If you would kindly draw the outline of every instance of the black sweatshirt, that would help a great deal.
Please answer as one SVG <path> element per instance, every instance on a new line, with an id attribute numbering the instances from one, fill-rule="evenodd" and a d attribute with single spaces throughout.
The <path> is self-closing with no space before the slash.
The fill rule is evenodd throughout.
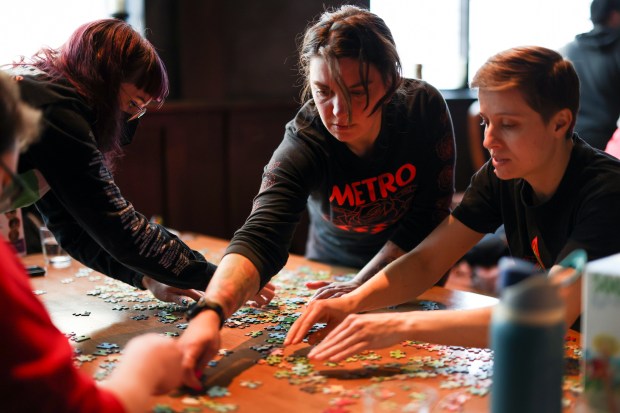
<path id="1" fill-rule="evenodd" d="M 307 102 L 286 126 L 284 138 L 264 170 L 262 184 L 251 213 L 243 227 L 235 233 L 226 253 L 238 253 L 249 259 L 259 271 L 263 285 L 280 270 L 288 258 L 288 249 L 296 226 L 304 209 L 308 206 L 311 221 L 306 256 L 319 261 L 358 268 L 364 265 L 390 240 L 406 252 L 416 246 L 448 215 L 454 188 L 455 143 L 451 120 L 445 100 L 435 88 L 423 81 L 411 80 L 406 82 L 404 93 L 396 95 L 383 107 L 381 129 L 368 158 L 362 159 L 349 150 L 347 146 L 333 137 L 323 125 L 313 101 Z"/>
<path id="2" fill-rule="evenodd" d="M 49 191 L 35 204 L 46 224 L 66 251 L 83 264 L 104 274 L 141 288 L 142 273 L 163 283 L 181 288 L 205 289 L 215 269 L 201 254 L 191 249 L 174 235 L 161 226 L 150 222 L 123 197 L 110 172 L 103 162 L 103 155 L 99 149 L 93 131 L 94 114 L 92 109 L 67 81 L 50 82 L 44 75 L 24 76 L 19 83 L 23 99 L 33 107 L 41 109 L 43 113 L 43 130 L 39 141 L 34 144 L 20 157 L 19 165 L 20 173 L 34 168 L 42 174 L 50 187 Z"/>

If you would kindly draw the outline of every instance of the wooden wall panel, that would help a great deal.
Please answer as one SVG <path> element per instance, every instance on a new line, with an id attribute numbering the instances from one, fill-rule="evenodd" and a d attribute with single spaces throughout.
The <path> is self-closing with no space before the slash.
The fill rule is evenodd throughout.
<path id="1" fill-rule="evenodd" d="M 165 212 L 166 196 L 164 186 L 164 178 L 162 166 L 164 159 L 163 147 L 164 143 L 164 133 L 165 125 L 163 121 L 156 116 L 144 118 L 139 127 L 131 145 L 125 147 L 125 154 L 117 164 L 115 174 L 115 180 L 125 198 L 131 202 L 137 210 L 149 218 L 153 215 L 159 215 L 164 216 Z"/>
<path id="2" fill-rule="evenodd" d="M 229 153 L 227 167 L 231 190 L 229 199 L 230 213 L 229 225 L 234 230 L 242 226 L 251 210 L 253 199 L 259 188 L 264 167 L 283 138 L 286 123 L 293 118 L 298 108 L 296 104 L 286 105 L 271 105 L 231 109 L 228 121 L 228 131 Z M 298 254 L 303 254 L 305 250 L 305 242 L 307 234 L 307 219 L 305 215 L 296 231 L 291 247 L 291 251 Z"/>
<path id="3" fill-rule="evenodd" d="M 470 155 L 467 116 L 468 110 L 470 106 L 475 100 L 469 97 L 462 97 L 450 98 L 448 95 L 447 102 L 452 118 L 455 136 L 457 156 L 455 170 L 455 187 L 457 192 L 463 192 L 469 184 L 471 177 L 475 171 L 472 160 Z"/>
<path id="4" fill-rule="evenodd" d="M 227 224 L 228 206 L 226 202 L 228 187 L 228 178 L 225 173 L 225 154 L 223 124 L 223 117 L 220 111 L 176 113 L 168 115 L 169 125 L 166 130 L 166 161 L 164 165 L 165 171 L 169 223 L 180 231 L 193 231 L 220 237 L 231 237 Z"/>
<path id="5" fill-rule="evenodd" d="M 308 23 L 327 8 L 339 6 L 344 2 L 339 0 L 239 0 L 231 1 L 209 0 L 150 0 L 145 2 L 145 25 L 148 29 L 146 34 L 150 41 L 157 47 L 171 74 L 171 98 L 205 100 L 209 102 L 228 102 L 249 99 L 289 99 L 297 97 L 297 38 L 302 35 Z M 370 0 L 351 0 L 346 2 L 368 7 Z"/>
<path id="6" fill-rule="evenodd" d="M 231 189 L 229 201 L 231 206 L 230 225 L 238 228 L 245 220 L 251 209 L 253 199 L 259 188 L 264 167 L 283 138 L 285 124 L 292 119 L 297 109 L 293 104 L 289 106 L 269 107 L 251 107 L 244 109 L 232 109 L 227 122 L 228 126 L 229 152 L 227 169 L 231 185 Z"/>

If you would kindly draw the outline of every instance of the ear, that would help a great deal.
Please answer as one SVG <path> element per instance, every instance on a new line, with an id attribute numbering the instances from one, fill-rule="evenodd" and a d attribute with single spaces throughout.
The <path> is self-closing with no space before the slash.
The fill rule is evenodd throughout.
<path id="1" fill-rule="evenodd" d="M 566 136 L 568 129 L 572 126 L 573 122 L 573 117 L 572 113 L 568 108 L 564 108 L 557 112 L 552 118 L 550 124 L 553 128 L 554 132 L 562 136 Z"/>

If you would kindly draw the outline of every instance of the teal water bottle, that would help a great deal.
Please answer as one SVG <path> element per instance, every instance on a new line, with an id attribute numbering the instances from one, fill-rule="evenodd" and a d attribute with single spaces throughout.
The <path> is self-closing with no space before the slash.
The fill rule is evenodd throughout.
<path id="1" fill-rule="evenodd" d="M 558 293 L 558 287 L 552 284 L 547 276 L 532 276 L 511 286 L 509 281 L 504 285 L 510 285 L 503 290 L 499 304 L 494 308 L 491 326 L 491 347 L 494 353 L 493 378 L 491 393 L 491 412 L 496 413 L 560 413 L 562 409 L 562 388 L 565 326 L 564 317 L 564 305 Z M 507 267 L 499 270 L 511 272 L 511 265 L 517 266 L 519 272 L 524 272 L 523 261 L 514 260 L 503 264 Z M 532 265 L 531 274 L 537 272 Z"/>

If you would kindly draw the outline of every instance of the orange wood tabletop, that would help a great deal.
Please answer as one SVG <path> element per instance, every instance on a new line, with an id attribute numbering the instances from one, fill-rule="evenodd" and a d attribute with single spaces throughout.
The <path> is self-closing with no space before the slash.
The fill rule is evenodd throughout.
<path id="1" fill-rule="evenodd" d="M 387 349 L 363 352 L 337 364 L 311 361 L 306 358 L 310 345 L 304 344 L 283 348 L 281 343 L 289 325 L 303 309 L 312 292 L 305 287 L 305 282 L 318 279 L 330 280 L 352 274 L 350 270 L 310 261 L 298 256 L 291 256 L 285 268 L 273 280 L 278 292 L 271 306 L 260 310 L 244 307 L 229 319 L 222 331 L 222 349 L 203 377 L 204 390 L 197 392 L 184 388 L 156 399 L 152 411 L 167 412 L 378 412 L 426 411 L 417 404 L 428 398 L 433 412 L 488 412 L 492 371 L 492 355 L 491 350 L 444 346 L 408 341 Z M 141 291 L 88 269 L 74 260 L 69 268 L 61 269 L 48 268 L 46 276 L 31 279 L 34 290 L 45 304 L 54 322 L 76 348 L 75 361 L 82 371 L 103 380 L 123 354 L 118 353 L 133 336 L 153 331 L 175 337 L 182 334 L 185 326 L 184 309 L 158 301 L 147 291 Z M 414 301 L 397 307 L 391 311 L 425 311 L 443 308 L 464 309 L 493 305 L 497 302 L 496 298 L 434 286 Z M 579 391 L 580 336 L 571 330 L 566 339 L 565 411 L 573 411 Z M 182 239 L 212 262 L 218 262 L 227 244 L 225 240 L 192 234 L 182 234 Z M 35 254 L 22 258 L 26 265 L 43 265 L 43 256 Z"/>

